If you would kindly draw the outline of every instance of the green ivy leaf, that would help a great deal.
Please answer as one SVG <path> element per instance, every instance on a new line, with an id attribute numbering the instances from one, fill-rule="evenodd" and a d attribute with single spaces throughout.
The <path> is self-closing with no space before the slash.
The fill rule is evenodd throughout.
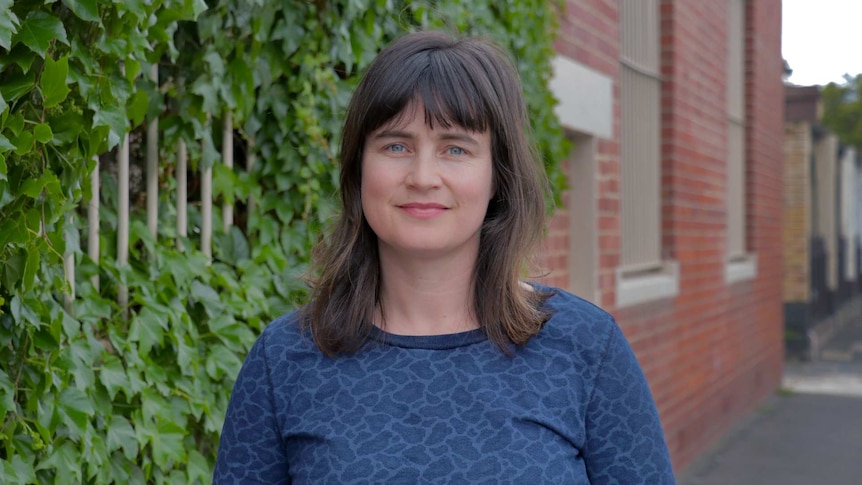
<path id="1" fill-rule="evenodd" d="M 193 84 L 191 89 L 193 93 L 197 94 L 203 98 L 203 104 L 202 109 L 206 112 L 210 113 L 219 111 L 219 86 L 215 84 L 209 76 L 201 75 Z"/>
<path id="2" fill-rule="evenodd" d="M 0 369 L 0 415 L 5 417 L 7 412 L 15 412 L 16 407 L 14 397 L 16 393 L 15 386 L 7 373 Z"/>
<path id="3" fill-rule="evenodd" d="M 197 481 L 204 483 L 211 479 L 212 472 L 205 458 L 196 450 L 189 451 L 187 470 L 187 483 L 194 483 Z"/>
<path id="4" fill-rule="evenodd" d="M 110 422 L 107 428 L 107 450 L 112 451 L 122 449 L 123 454 L 127 459 L 132 460 L 138 455 L 138 442 L 135 435 L 135 432 L 128 420 L 121 415 L 114 414 L 110 418 Z"/>
<path id="5" fill-rule="evenodd" d="M 72 212 L 66 219 L 63 229 L 63 235 L 65 243 L 65 254 L 74 254 L 80 251 L 80 235 L 78 227 L 75 221 L 74 215 Z"/>
<path id="6" fill-rule="evenodd" d="M 145 3 L 145 0 L 123 0 L 117 3 L 121 5 L 126 9 L 127 12 L 131 13 L 139 19 L 145 18 L 147 14 L 146 10 L 146 6 L 149 2 Z"/>
<path id="7" fill-rule="evenodd" d="M 67 440 L 63 440 L 62 445 L 54 447 L 47 459 L 41 462 L 36 466 L 36 470 L 55 469 L 57 473 L 54 478 L 54 484 L 80 483 L 82 479 L 80 455 L 71 442 Z"/>
<path id="8" fill-rule="evenodd" d="M 153 459 L 156 465 L 163 468 L 167 468 L 171 462 L 177 462 L 181 463 L 185 462 L 187 453 L 183 441 L 185 430 L 170 421 L 159 420 L 158 430 L 151 436 L 151 440 Z"/>
<path id="9" fill-rule="evenodd" d="M 37 178 L 32 178 L 25 181 L 22 185 L 20 191 L 23 194 L 33 199 L 38 199 L 41 195 L 43 189 L 52 194 L 59 194 L 60 181 L 53 172 L 47 172 Z"/>
<path id="10" fill-rule="evenodd" d="M 63 308 L 61 322 L 64 334 L 68 337 L 71 338 L 77 335 L 81 328 L 80 322 L 76 320 L 67 312 Z"/>
<path id="11" fill-rule="evenodd" d="M 96 0 L 63 0 L 63 3 L 74 13 L 80 18 L 86 21 L 95 22 L 101 24 L 101 20 L 99 16 L 98 7 Z"/>
<path id="12" fill-rule="evenodd" d="M 29 462 L 24 460 L 19 454 L 14 454 L 12 457 L 10 462 L 3 462 L 5 473 L 11 483 L 38 483 L 33 465 Z"/>
<path id="13" fill-rule="evenodd" d="M 2 135 L 0 135 L 0 153 L 3 153 L 14 150 L 16 147 L 9 139 Z M 4 162 L 4 167 L 2 180 L 6 180 L 6 176 L 5 164 Z"/>
<path id="14" fill-rule="evenodd" d="M 94 415 L 94 410 L 91 399 L 84 391 L 75 387 L 70 387 L 63 390 L 59 397 L 59 410 L 74 424 L 81 430 L 85 429 L 90 417 Z"/>
<path id="15" fill-rule="evenodd" d="M 20 23 L 18 17 L 12 12 L 11 8 L 13 4 L 13 0 L 0 0 L 0 12 L 3 12 L 0 16 L 0 47 L 4 48 L 7 52 L 11 49 L 13 33 L 15 34 Z"/>
<path id="16" fill-rule="evenodd" d="M 14 200 L 14 198 L 9 187 L 8 182 L 4 180 L 0 180 L 0 209 L 2 209 L 9 204 Z M 0 159 L 4 158 L 0 154 Z M 0 238 L 1 239 L 5 238 Z"/>
<path id="17" fill-rule="evenodd" d="M 204 284 L 199 281 L 192 282 L 191 295 L 194 300 L 200 303 L 205 307 L 219 308 L 223 308 L 223 304 L 217 292 L 211 287 Z"/>
<path id="18" fill-rule="evenodd" d="M 34 136 L 36 141 L 43 144 L 48 142 L 53 139 L 53 133 L 50 126 L 46 123 L 41 123 L 36 125 L 34 129 Z"/>
<path id="19" fill-rule="evenodd" d="M 35 85 L 35 71 L 30 71 L 27 73 L 12 73 L 0 83 L 0 93 L 7 102 L 13 102 L 31 91 Z"/>
<path id="20" fill-rule="evenodd" d="M 56 116 L 49 117 L 47 121 L 50 125 L 53 132 L 53 144 L 60 146 L 70 144 L 76 142 L 80 134 L 86 132 L 83 116 L 77 111 L 69 110 L 63 112 Z"/>
<path id="21" fill-rule="evenodd" d="M 238 372 L 242 365 L 242 361 L 237 357 L 235 353 L 226 349 L 217 354 L 212 352 L 207 358 L 205 364 L 205 369 L 208 375 L 213 379 L 221 379 L 224 375 L 235 376 Z"/>
<path id="22" fill-rule="evenodd" d="M 104 385 L 108 392 L 110 399 L 114 400 L 119 390 L 123 391 L 128 395 L 130 394 L 126 388 L 128 384 L 128 379 L 124 368 L 121 361 L 117 357 L 112 355 L 107 355 L 104 360 L 99 375 L 100 382 Z"/>
<path id="23" fill-rule="evenodd" d="M 6 260 L 0 277 L 2 277 L 3 286 L 9 288 L 17 287 L 19 282 L 23 276 L 24 270 L 26 263 L 26 253 L 22 250 L 14 253 Z M 0 229 L 5 230 L 20 230 L 20 225 L 13 225 L 8 223 L 0 225 Z M 13 317 L 16 321 L 20 318 L 13 313 Z"/>
<path id="24" fill-rule="evenodd" d="M 56 40 L 64 44 L 69 45 L 65 29 L 61 21 L 55 16 L 48 12 L 42 10 L 38 10 L 30 13 L 24 20 L 13 39 L 19 41 L 44 58 L 50 45 L 51 41 Z"/>
<path id="25" fill-rule="evenodd" d="M 68 65 L 69 57 L 65 56 L 55 62 L 51 57 L 47 57 L 45 61 L 45 67 L 40 80 L 40 88 L 43 98 L 43 106 L 47 108 L 55 106 L 65 100 L 70 91 L 67 83 L 67 79 L 69 67 Z"/>
<path id="26" fill-rule="evenodd" d="M 94 354 L 93 350 L 86 340 L 82 338 L 78 338 L 71 343 L 68 349 L 72 363 L 71 373 L 78 388 L 84 390 L 90 389 L 95 383 L 95 378 L 93 366 L 94 362 Z M 62 328 L 58 328 L 57 335 Z"/>
<path id="27" fill-rule="evenodd" d="M 233 225 L 228 233 L 221 233 L 216 236 L 218 243 L 216 247 L 220 258 L 234 265 L 242 261 L 250 258 L 250 248 L 249 244 L 241 230 Z"/>
<path id="28" fill-rule="evenodd" d="M 164 331 L 167 325 L 160 316 L 147 307 L 144 307 L 139 314 L 134 317 L 131 323 L 129 331 L 129 340 L 139 343 L 139 350 L 141 354 L 147 354 L 153 346 L 162 344 L 164 336 Z"/>
<path id="29" fill-rule="evenodd" d="M 24 119 L 23 114 L 19 113 L 14 113 L 6 120 L 5 127 L 7 129 L 11 132 L 12 135 L 16 136 L 23 130 L 24 124 Z M 0 89 L 2 89 L 1 85 Z"/>
<path id="30" fill-rule="evenodd" d="M 187 345 L 183 337 L 179 336 L 176 346 L 177 356 L 177 361 L 183 374 L 186 375 L 193 375 L 195 370 L 192 366 L 192 362 L 196 356 L 196 351 L 191 346 Z"/>
<path id="31" fill-rule="evenodd" d="M 205 0 L 184 0 L 186 7 L 191 6 L 192 11 L 191 14 L 191 19 L 196 19 L 204 12 L 209 8 Z"/>
<path id="32" fill-rule="evenodd" d="M 142 91 L 136 91 L 130 98 L 127 104 L 127 115 L 131 120 L 132 126 L 138 126 L 143 120 L 147 113 L 149 105 L 149 99 L 146 92 Z"/>
<path id="33" fill-rule="evenodd" d="M 14 63 L 20 67 L 22 73 L 25 73 L 29 72 L 31 66 L 38 56 L 34 53 L 26 46 L 20 43 L 15 45 L 9 53 L 3 56 L 0 62 L 0 68 L 5 68 L 6 66 L 10 66 Z"/>
<path id="34" fill-rule="evenodd" d="M 125 114 L 125 110 L 120 107 L 107 105 L 98 106 L 93 118 L 93 128 L 106 127 L 109 129 L 108 142 L 108 149 L 111 149 L 119 144 L 126 132 L 126 124 L 127 120 Z"/>
<path id="35" fill-rule="evenodd" d="M 14 142 L 15 146 L 16 146 L 15 153 L 20 156 L 28 153 L 32 150 L 34 138 L 33 133 L 26 131 L 20 133 Z"/>

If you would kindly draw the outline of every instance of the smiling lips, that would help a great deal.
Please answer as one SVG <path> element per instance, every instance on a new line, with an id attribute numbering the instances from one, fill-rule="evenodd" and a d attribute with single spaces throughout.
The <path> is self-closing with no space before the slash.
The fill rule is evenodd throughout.
<path id="1" fill-rule="evenodd" d="M 442 204 L 432 203 L 419 203 L 413 202 L 397 206 L 406 212 L 409 216 L 420 219 L 428 219 L 436 217 L 444 213 L 448 208 Z"/>

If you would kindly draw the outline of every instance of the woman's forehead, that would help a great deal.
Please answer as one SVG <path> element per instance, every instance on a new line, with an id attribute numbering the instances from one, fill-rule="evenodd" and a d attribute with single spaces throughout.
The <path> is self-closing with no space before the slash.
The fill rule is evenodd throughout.
<path id="1" fill-rule="evenodd" d="M 432 129 L 443 129 L 479 133 L 486 131 L 481 129 L 472 129 L 457 121 L 451 113 L 440 111 L 440 103 L 435 103 L 437 108 L 430 110 L 419 96 L 411 100 L 397 113 L 388 120 L 384 122 L 372 132 L 378 132 L 386 130 L 402 129 L 416 121 L 417 116 L 423 117 L 425 125 Z"/>

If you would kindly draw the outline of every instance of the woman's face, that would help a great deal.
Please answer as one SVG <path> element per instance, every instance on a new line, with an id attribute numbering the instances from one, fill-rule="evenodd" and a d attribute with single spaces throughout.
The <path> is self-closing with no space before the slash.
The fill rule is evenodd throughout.
<path id="1" fill-rule="evenodd" d="M 361 198 L 365 217 L 378 239 L 380 251 L 420 258 L 461 255 L 474 258 L 478 250 L 480 230 L 492 195 L 493 167 L 489 132 L 472 132 L 455 125 L 445 128 L 436 123 L 433 130 L 426 124 L 423 104 L 416 102 L 407 106 L 401 116 L 371 133 L 365 141 L 362 157 Z"/>

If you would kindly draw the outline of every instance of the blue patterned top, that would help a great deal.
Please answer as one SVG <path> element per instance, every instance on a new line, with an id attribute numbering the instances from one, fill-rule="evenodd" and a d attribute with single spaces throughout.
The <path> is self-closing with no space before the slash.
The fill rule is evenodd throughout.
<path id="1" fill-rule="evenodd" d="M 269 324 L 249 353 L 233 390 L 222 434 L 214 477 L 214 484 L 284 483 L 307 484 L 378 483 L 673 484 L 674 478 L 657 411 L 640 366 L 614 319 L 596 306 L 560 290 L 545 303 L 553 314 L 540 333 L 507 357 L 478 330 L 439 336 L 399 336 L 377 330 L 374 341 L 355 354 L 328 358 L 297 327 L 295 312 Z"/>

